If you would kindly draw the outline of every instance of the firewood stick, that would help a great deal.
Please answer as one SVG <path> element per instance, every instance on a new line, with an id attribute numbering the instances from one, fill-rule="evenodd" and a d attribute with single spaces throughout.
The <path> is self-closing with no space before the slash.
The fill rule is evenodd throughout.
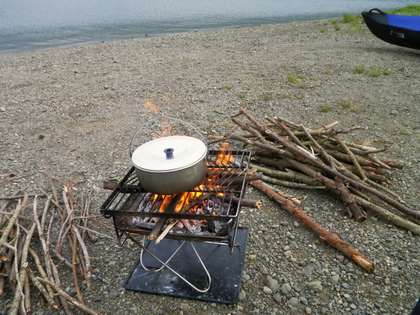
<path id="1" fill-rule="evenodd" d="M 0 249 L 3 245 L 4 246 L 14 251 L 14 247 L 11 247 L 6 241 L 12 228 L 15 224 L 18 218 L 19 213 L 25 208 L 26 208 L 28 199 L 26 196 L 21 203 L 20 199 L 16 208 L 6 227 L 3 231 L 3 233 L 0 239 Z"/>
<path id="2" fill-rule="evenodd" d="M 33 204 L 34 214 L 34 219 L 37 226 L 38 236 L 44 253 L 45 259 L 45 266 L 46 272 L 49 278 L 53 279 L 53 270 L 52 266 L 53 264 L 50 258 L 48 245 L 47 244 L 45 237 L 44 231 L 44 227 L 39 220 L 37 212 L 37 197 L 35 197 L 34 200 Z M 43 213 L 42 220 L 45 224 L 45 219 L 46 213 Z"/>
<path id="3" fill-rule="evenodd" d="M 47 259 L 48 261 L 48 267 L 49 265 L 51 275 L 50 278 L 57 286 L 60 286 L 61 284 L 60 276 L 57 267 L 52 259 L 51 254 L 50 256 L 49 251 L 46 255 L 44 252 L 46 265 L 47 265 Z M 62 296 L 58 296 L 58 298 L 63 307 L 66 314 L 68 315 L 72 315 L 72 313 L 67 304 L 65 300 Z M 46 240 L 46 244 L 50 244 L 50 232 L 52 229 L 52 224 L 54 220 L 53 214 L 50 218 L 49 224 L 47 229 Z M 44 222 L 42 225 L 46 224 Z M 42 220 L 45 221 L 45 219 Z"/>
<path id="4" fill-rule="evenodd" d="M 73 280 L 75 287 L 77 296 L 80 303 L 84 305 L 85 304 L 83 300 L 83 295 L 81 292 L 78 279 L 77 266 L 77 240 L 75 236 L 72 239 L 72 245 L 71 243 L 72 253 L 72 262 Z M 74 231 L 72 231 L 73 233 L 74 235 Z"/>
<path id="5" fill-rule="evenodd" d="M 39 273 L 43 278 L 47 278 L 47 274 L 44 269 L 43 267 L 40 259 L 36 252 L 30 247 L 29 250 L 29 252 L 33 258 L 35 262 L 35 265 Z M 52 300 L 54 298 L 54 294 L 51 288 L 50 287 L 46 287 L 47 292 L 49 295 Z M 31 276 L 30 273 L 29 271 L 29 276 Z M 47 300 L 48 302 L 48 299 Z"/>
<path id="6" fill-rule="evenodd" d="M 392 169 L 391 166 L 388 165 L 384 163 L 380 160 L 374 155 L 369 155 L 367 158 L 369 159 L 380 166 L 381 167 L 385 169 L 391 170 Z"/>
<path id="7" fill-rule="evenodd" d="M 81 235 L 83 240 L 85 239 L 84 235 L 88 235 L 89 239 L 93 240 L 94 242 L 97 241 L 92 239 L 94 239 L 90 233 L 88 228 L 88 224 L 89 220 L 86 218 L 83 218 L 81 224 L 81 226 L 85 229 L 82 229 Z M 87 217 L 89 216 L 90 208 L 91 204 L 92 188 L 87 195 L 86 201 L 82 208 L 83 214 Z"/>
<path id="8" fill-rule="evenodd" d="M 203 194 L 198 198 L 191 200 L 191 202 L 182 208 L 178 213 L 180 214 L 184 214 L 188 212 L 191 209 L 196 206 L 204 200 L 209 198 L 212 195 L 209 193 L 205 193 L 207 194 Z M 160 243 L 163 239 L 169 232 L 177 223 L 180 220 L 176 219 L 170 219 L 166 228 L 165 229 L 155 240 L 156 244 Z"/>
<path id="9" fill-rule="evenodd" d="M 305 183 L 300 183 L 284 180 L 282 180 L 268 176 L 264 176 L 260 179 L 263 181 L 272 184 L 290 188 L 307 189 L 323 189 L 327 188 L 325 186 L 315 185 L 309 185 Z"/>
<path id="10" fill-rule="evenodd" d="M 255 173 L 249 176 L 243 175 L 245 176 L 239 176 L 227 178 L 224 178 L 218 179 L 212 182 L 213 185 L 218 186 L 228 186 L 237 185 L 243 183 L 243 181 L 249 182 L 255 180 L 261 179 L 263 175 L 262 173 Z"/>
<path id="11" fill-rule="evenodd" d="M 310 134 L 305 127 L 301 124 L 300 126 L 303 131 L 310 141 L 314 146 L 329 165 L 330 167 L 335 168 L 335 165 L 333 160 L 325 151 L 322 147 Z"/>
<path id="12" fill-rule="evenodd" d="M 402 163 L 394 161 L 391 161 L 383 159 L 378 159 L 378 160 L 387 165 L 393 168 L 403 169 L 402 168 L 404 167 Z"/>
<path id="13" fill-rule="evenodd" d="M 420 236 L 420 225 L 416 224 L 397 215 L 387 210 L 364 199 L 357 195 L 353 195 L 357 202 L 361 204 L 364 208 L 373 212 L 384 219 L 394 224 L 399 227 L 412 232 Z"/>
<path id="14" fill-rule="evenodd" d="M 78 226 L 79 229 L 82 229 L 88 231 L 86 232 L 94 233 L 101 236 L 109 239 L 113 239 L 114 238 L 110 236 L 99 232 L 95 230 L 85 227 L 81 226 Z M 98 240 L 97 237 L 90 236 L 89 238 L 92 242 L 96 242 Z"/>
<path id="15" fill-rule="evenodd" d="M 336 184 L 336 188 L 340 193 L 340 197 L 346 206 L 349 210 L 349 212 L 350 216 L 354 218 L 357 222 L 362 222 L 366 220 L 366 214 L 355 200 L 351 194 L 341 178 L 335 177 L 334 180 Z"/>
<path id="16" fill-rule="evenodd" d="M 252 208 L 257 209 L 261 209 L 262 205 L 262 201 L 260 200 L 241 199 L 240 201 L 240 205 L 244 207 Z M 239 203 L 239 198 L 238 198 L 234 196 L 232 198 L 232 203 L 237 204 Z"/>
<path id="17" fill-rule="evenodd" d="M 46 300 L 49 305 L 55 309 L 59 309 L 57 308 L 59 307 L 55 300 L 51 297 L 47 290 L 47 288 L 51 288 L 50 289 L 52 288 L 49 286 L 44 287 L 43 285 L 35 276 L 33 272 L 29 267 L 30 266 L 26 266 L 28 275 L 31 281 Z"/>
<path id="18" fill-rule="evenodd" d="M 0 278 L 0 297 L 4 292 L 4 288 L 6 280 L 7 274 L 4 266 L 0 271 L 2 274 L 2 276 Z"/>
<path id="19" fill-rule="evenodd" d="M 156 240 L 160 234 L 164 226 L 168 219 L 169 218 L 161 217 L 155 225 L 155 226 L 149 234 L 148 237 L 149 240 Z M 173 212 L 181 196 L 182 195 L 175 195 L 169 203 L 164 210 L 164 213 L 168 213 L 169 214 Z"/>
<path id="20" fill-rule="evenodd" d="M 177 224 L 179 220 L 177 219 L 171 219 L 166 227 L 158 237 L 156 238 L 155 243 L 158 244 L 160 243 L 173 227 Z"/>
<path id="21" fill-rule="evenodd" d="M 357 251 L 338 237 L 338 236 L 330 232 L 314 221 L 307 215 L 290 201 L 284 198 L 280 195 L 269 188 L 262 181 L 255 181 L 250 184 L 257 188 L 281 205 L 286 210 L 294 215 L 319 236 L 323 240 L 341 252 L 367 271 L 372 272 L 375 268 L 373 262 L 364 257 Z"/>
<path id="22" fill-rule="evenodd" d="M 302 183 L 310 186 L 313 185 L 313 186 L 318 185 L 318 182 L 313 178 L 304 174 L 294 172 L 290 171 L 283 171 L 275 170 L 258 165 L 250 164 L 254 166 L 261 172 L 265 175 L 271 177 L 279 179 L 292 181 L 295 182 Z"/>
<path id="23" fill-rule="evenodd" d="M 287 127 L 283 122 L 279 121 L 277 121 L 273 120 L 274 124 L 275 123 L 284 130 L 289 137 L 299 145 L 303 148 L 307 150 L 309 149 L 300 141 L 300 139 L 288 128 Z M 268 119 L 268 120 L 272 121 L 269 119 Z"/>
<path id="24" fill-rule="evenodd" d="M 367 177 L 365 173 L 358 162 L 353 153 L 341 138 L 337 135 L 333 135 L 333 138 L 337 140 L 337 141 L 343 148 L 349 156 L 361 177 L 363 181 L 367 181 Z"/>
<path id="25" fill-rule="evenodd" d="M 1 201 L 0 203 L 1 205 L 0 210 L 1 214 L 4 214 L 3 212 L 7 209 L 7 207 L 14 201 L 12 200 L 8 200 L 4 201 Z M 2 215 L 0 217 L 0 229 L 3 229 L 4 220 L 5 222 L 7 218 Z M 12 193 L 12 197 L 14 195 L 18 195 L 22 193 L 20 189 L 16 190 Z M 11 213 L 10 215 L 12 215 Z"/>
<path id="26" fill-rule="evenodd" d="M 350 212 L 352 217 L 358 222 L 363 221 L 367 218 L 366 217 L 363 211 L 353 199 L 345 186 L 341 185 L 339 181 L 335 182 L 319 174 L 317 174 L 313 171 L 311 171 L 312 177 L 318 180 L 329 189 L 336 194 L 341 197 L 343 201 L 346 205 Z M 317 163 L 312 163 L 321 168 L 327 168 L 335 173 L 342 175 L 334 168 L 330 167 L 314 158 L 309 154 L 304 155 L 303 151 L 299 150 L 292 146 L 284 140 L 280 138 L 277 134 L 273 133 L 267 129 L 264 129 L 266 134 L 270 134 L 275 139 L 279 138 L 277 142 L 282 143 L 284 147 L 293 148 L 294 152 L 305 157 L 306 160 L 316 161 Z M 267 147 L 269 147 L 280 154 L 284 154 L 285 151 L 268 145 Z M 238 121 L 239 126 L 248 130 L 246 126 L 242 123 Z M 291 163 L 292 159 L 287 158 L 283 156 L 283 158 Z M 259 143 L 255 140 L 254 144 L 256 145 Z M 255 135 L 258 131 L 254 131 Z"/>
<path id="27" fill-rule="evenodd" d="M 350 157 L 346 154 L 336 150 L 337 149 L 324 148 L 325 151 L 330 155 L 341 161 L 343 161 L 347 163 L 351 163 L 352 161 Z M 377 166 L 379 165 L 375 163 L 366 157 L 355 156 L 356 159 L 358 163 L 362 166 Z"/>
<path id="28" fill-rule="evenodd" d="M 22 304 L 21 301 L 24 296 L 24 284 L 26 276 L 26 268 L 22 268 L 19 270 L 18 268 L 18 274 L 16 288 L 13 300 L 8 314 L 14 315 L 18 313 L 20 308 L 22 308 Z M 20 260 L 19 265 L 25 267 L 28 263 L 27 261 L 29 245 L 33 234 L 36 228 L 36 224 L 33 223 L 27 234 L 25 238 L 24 246 L 23 246 Z M 18 264 L 16 262 L 16 267 Z"/>
<path id="29" fill-rule="evenodd" d="M 83 274 L 85 279 L 89 281 L 91 278 L 91 266 L 90 259 L 89 255 L 88 250 L 85 243 L 82 238 L 78 229 L 74 224 L 72 227 L 79 245 L 82 250 L 85 264 L 85 269 L 82 274 Z"/>
<path id="30" fill-rule="evenodd" d="M 38 280 L 50 286 L 56 291 L 58 295 L 64 298 L 69 303 L 74 305 L 79 308 L 86 313 L 92 315 L 99 315 L 98 313 L 81 303 L 77 300 L 73 298 L 62 290 L 61 288 L 52 282 L 47 279 L 41 278 L 42 277 L 37 277 Z"/>
<path id="31" fill-rule="evenodd" d="M 57 285 L 56 286 L 60 287 L 61 286 L 61 282 L 57 266 L 54 263 L 50 255 L 49 254 L 47 258 L 46 256 L 46 261 L 48 258 L 49 262 L 49 266 L 50 266 L 53 277 L 48 278 Z M 59 294 L 58 298 L 60 302 L 64 309 L 65 313 L 71 315 L 72 313 L 68 306 L 64 297 L 60 295 Z M 43 279 L 48 279 L 46 278 L 45 278 Z"/>
<path id="32" fill-rule="evenodd" d="M 388 185 L 392 185 L 392 182 L 390 181 L 384 176 L 373 172 L 369 169 L 364 168 L 366 167 L 362 167 L 367 178 L 366 183 L 371 184 L 373 180 L 375 182 L 381 183 L 388 186 Z M 356 169 L 353 165 L 343 164 L 343 163 L 341 164 L 349 170 L 349 171 L 354 173 L 358 171 Z"/>
<path id="33" fill-rule="evenodd" d="M 367 182 L 372 186 L 395 198 L 401 202 L 404 202 L 398 194 L 392 191 L 386 187 L 377 183 L 376 182 L 369 179 L 368 180 Z"/>
<path id="34" fill-rule="evenodd" d="M 348 187 L 348 188 L 351 193 L 360 197 L 368 201 L 372 200 L 371 199 L 369 196 L 363 193 L 359 190 L 358 190 L 355 188 L 351 186 Z"/>
<path id="35" fill-rule="evenodd" d="M 23 283 L 24 289 L 24 303 L 25 309 L 24 307 L 25 313 L 25 314 L 29 314 L 32 312 L 31 305 L 30 286 L 28 273 L 26 272 L 25 271 L 24 285 Z"/>
<path id="36" fill-rule="evenodd" d="M 306 161 L 328 172 L 333 176 L 339 177 L 347 183 L 354 185 L 354 186 L 367 191 L 375 195 L 395 208 L 408 215 L 418 219 L 420 218 L 420 212 L 412 209 L 387 196 L 380 192 L 365 184 L 364 182 L 355 180 L 320 162 L 316 159 L 291 145 L 286 141 L 274 133 L 264 127 L 264 131 L 268 137 L 281 144 L 292 152 L 287 152 L 284 150 L 267 145 L 263 143 L 258 143 L 258 141 L 252 141 L 251 143 L 268 149 L 279 154 L 284 157 L 288 157 L 293 159 L 295 154 L 299 156 Z"/>
<path id="37" fill-rule="evenodd" d="M 266 157 L 262 155 L 259 155 L 259 152 L 255 151 L 254 154 L 255 154 L 252 158 L 251 160 L 259 164 L 263 164 L 267 166 L 275 167 L 277 170 L 284 171 L 289 170 L 290 166 L 287 162 L 282 159 L 278 159 L 278 157 L 273 158 L 275 157 L 269 156 L 271 157 Z"/>

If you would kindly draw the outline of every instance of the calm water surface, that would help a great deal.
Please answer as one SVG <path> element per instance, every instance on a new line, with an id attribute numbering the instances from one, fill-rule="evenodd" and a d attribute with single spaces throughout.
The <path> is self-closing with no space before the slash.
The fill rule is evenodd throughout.
<path id="1" fill-rule="evenodd" d="M 393 0 L 370 1 L 366 0 L 223 0 L 122 0 L 0 0 L 0 53 L 8 53 L 86 44 L 104 41 L 120 40 L 193 31 L 200 31 L 278 23 L 336 17 L 346 13 L 356 14 L 362 11 L 377 7 L 383 10 L 400 7 L 410 4 L 420 4 L 420 0 L 415 1 Z"/>

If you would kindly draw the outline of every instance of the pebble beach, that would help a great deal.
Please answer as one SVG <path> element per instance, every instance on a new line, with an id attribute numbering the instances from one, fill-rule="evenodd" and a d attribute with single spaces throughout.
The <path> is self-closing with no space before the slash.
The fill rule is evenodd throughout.
<path id="1" fill-rule="evenodd" d="M 49 187 L 48 179 L 38 171 L 44 171 L 64 181 L 77 177 L 79 190 L 92 190 L 92 212 L 97 211 L 110 192 L 102 189 L 102 181 L 123 176 L 131 166 L 128 146 L 133 132 L 143 123 L 160 115 L 181 119 L 195 126 L 204 136 L 223 135 L 233 127 L 230 117 L 243 108 L 261 121 L 266 117 L 280 116 L 312 128 L 338 120 L 341 129 L 361 126 L 357 131 L 348 135 L 348 140 L 355 142 L 369 141 L 372 146 L 389 148 L 379 156 L 403 163 L 404 168 L 385 174 L 393 184 L 391 188 L 413 209 L 420 210 L 420 88 L 420 51 L 390 45 L 374 37 L 363 23 L 353 25 L 338 19 L 331 19 L 203 32 L 196 32 L 82 46 L 0 55 L 0 196 L 8 196 L 19 188 L 33 194 Z M 420 237 L 370 213 L 365 222 L 356 222 L 350 218 L 342 202 L 330 194 L 284 188 L 288 194 L 307 197 L 298 206 L 317 222 L 343 239 L 375 263 L 376 271 L 368 273 L 320 239 L 293 216 L 250 186 L 247 195 L 264 202 L 261 210 L 244 208 L 241 213 L 241 225 L 250 229 L 238 303 L 225 304 L 128 291 L 122 285 L 138 259 L 139 251 L 135 244 L 128 242 L 122 247 L 117 244 L 115 234 L 100 225 L 90 226 L 109 236 L 89 245 L 93 263 L 93 281 L 83 289 L 86 305 L 100 314 L 325 314 L 380 315 L 409 314 L 420 295 Z M 13 297 L 7 290 L 0 298 L 0 314 L 6 315 Z M 32 309 L 32 314 L 62 314 L 62 310 L 54 310 L 38 303 Z M 63 287 L 71 291 L 71 277 L 62 277 Z M 34 175 L 5 182 L 12 175 L 30 174 Z M 111 221 L 101 217 L 102 222 L 111 225 Z"/>

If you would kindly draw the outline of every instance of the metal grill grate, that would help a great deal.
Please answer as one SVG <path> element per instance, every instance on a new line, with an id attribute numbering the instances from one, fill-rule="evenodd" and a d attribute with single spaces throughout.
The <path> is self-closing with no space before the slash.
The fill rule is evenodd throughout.
<path id="1" fill-rule="evenodd" d="M 176 195 L 161 195 L 153 194 L 142 189 L 141 185 L 138 181 L 134 167 L 130 170 L 101 207 L 101 213 L 108 218 L 113 218 L 118 237 L 122 234 L 148 235 L 160 218 L 177 219 L 182 222 L 167 235 L 168 238 L 204 241 L 223 241 L 228 240 L 230 244 L 233 242 L 238 225 L 238 218 L 241 208 L 240 204 L 246 189 L 246 177 L 251 155 L 249 151 L 228 151 L 210 150 L 207 157 L 207 173 L 201 184 L 187 192 Z"/>

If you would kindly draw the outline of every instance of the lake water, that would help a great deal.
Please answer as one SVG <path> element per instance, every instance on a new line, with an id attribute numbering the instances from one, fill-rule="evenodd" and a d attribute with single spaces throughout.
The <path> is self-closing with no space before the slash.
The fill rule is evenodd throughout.
<path id="1" fill-rule="evenodd" d="M 373 1 L 365 0 L 203 0 L 158 0 L 152 1 L 142 0 L 0 0 L 0 53 L 10 53 L 93 43 L 98 42 L 120 40 L 194 31 L 201 31 L 287 22 L 339 17 L 344 13 L 356 14 L 376 7 L 383 10 L 402 7 L 408 4 L 419 4 L 420 1 L 388 0 Z"/>

